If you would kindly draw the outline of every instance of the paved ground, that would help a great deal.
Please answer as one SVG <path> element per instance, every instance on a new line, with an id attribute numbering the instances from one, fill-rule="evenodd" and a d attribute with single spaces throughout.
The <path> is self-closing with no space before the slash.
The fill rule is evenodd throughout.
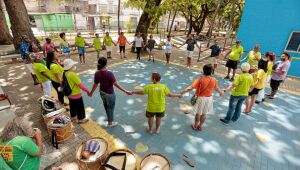
<path id="1" fill-rule="evenodd" d="M 215 113 L 211 115 L 207 122 L 206 129 L 203 133 L 195 133 L 190 130 L 189 125 L 191 118 L 187 117 L 177 110 L 178 108 L 178 101 L 174 99 L 168 99 L 169 105 L 170 112 L 174 113 L 174 118 L 169 115 L 165 118 L 161 135 L 146 136 L 145 131 L 145 124 L 125 116 L 127 114 L 136 115 L 135 118 L 145 123 L 144 106 L 140 104 L 136 110 L 129 103 L 127 110 L 133 110 L 127 112 L 121 111 L 122 107 L 121 102 L 127 102 L 125 96 L 118 93 L 118 109 L 116 114 L 122 125 L 114 130 L 107 131 L 94 123 L 96 122 L 103 126 L 104 116 L 101 105 L 93 106 L 100 111 L 95 114 L 88 114 L 94 120 L 84 126 L 74 125 L 73 129 L 76 135 L 66 144 L 60 145 L 60 149 L 56 150 L 51 147 L 50 141 L 40 115 L 40 107 L 36 100 L 42 95 L 40 88 L 32 85 L 31 77 L 22 63 L 15 64 L 0 64 L 0 84 L 9 95 L 13 104 L 17 107 L 17 115 L 23 117 L 30 122 L 31 127 L 38 127 L 42 129 L 44 138 L 44 142 L 47 148 L 47 161 L 44 165 L 49 165 L 53 163 L 57 165 L 67 161 L 74 161 L 74 152 L 79 143 L 93 136 L 104 136 L 112 144 L 110 150 L 120 147 L 120 143 L 127 145 L 130 149 L 135 150 L 135 146 L 138 141 L 149 147 L 148 152 L 157 151 L 161 151 L 170 158 L 174 167 L 180 169 L 189 169 L 181 159 L 184 152 L 192 159 L 196 162 L 197 168 L 212 169 L 219 167 L 219 169 L 247 169 L 241 167 L 248 167 L 248 169 L 299 169 L 299 157 L 300 139 L 298 125 L 300 121 L 297 115 L 299 114 L 299 96 L 292 95 L 289 93 L 281 93 L 271 106 L 260 105 L 255 107 L 255 112 L 250 116 L 242 116 L 241 120 L 237 123 L 226 127 L 218 122 L 218 118 L 224 113 L 228 99 L 227 95 L 222 101 L 216 98 Z M 96 58 L 95 53 L 87 53 L 87 64 L 78 66 L 78 72 L 85 71 L 96 67 Z M 299 91 L 299 80 L 293 79 L 288 79 L 282 87 L 292 91 Z M 185 64 L 184 50 L 174 50 L 172 57 L 173 62 L 181 64 Z M 172 71 L 176 70 L 192 77 L 196 76 L 197 74 L 177 66 L 171 67 Z M 148 71 L 161 67 L 160 71 L 165 72 L 163 65 L 157 62 L 155 66 L 150 65 L 147 67 Z M 110 60 L 109 64 L 121 62 L 115 50 L 113 53 L 114 60 Z M 130 102 L 145 101 L 144 97 L 135 98 L 130 96 Z M 124 66 L 120 65 L 112 68 L 120 71 L 124 71 Z M 81 75 L 84 81 L 92 77 L 86 73 Z M 268 142 L 260 142 L 256 139 L 255 132 L 261 138 Z M 162 51 L 156 51 L 156 55 L 161 59 L 163 59 Z M 218 70 L 218 74 L 223 75 L 225 69 L 223 66 Z M 197 63 L 194 68 L 200 68 L 206 61 Z M 128 52 L 127 57 L 133 59 L 136 55 Z M 92 105 L 89 98 L 85 100 L 87 106 Z M 169 140 L 166 138 L 175 136 L 176 134 L 179 138 Z M 227 83 L 220 79 L 223 88 Z M 150 79 L 146 76 L 143 81 L 139 80 L 141 82 L 145 82 Z M 192 78 L 184 77 L 189 83 Z M 133 82 L 127 84 L 127 87 L 132 87 Z M 141 156 L 145 155 L 147 152 L 137 154 Z M 95 95 L 96 102 L 101 103 L 96 97 L 99 96 Z M 91 110 L 88 106 L 86 111 L 91 112 Z M 173 135 L 167 134 L 170 129 Z M 145 75 L 145 71 L 137 73 Z M 109 134 L 112 134 L 119 139 L 114 138 Z M 168 143 L 165 145 L 161 145 L 162 142 Z M 156 147 L 152 147 L 156 144 L 160 145 Z M 72 56 L 73 60 L 78 57 Z M 137 66 L 136 62 L 131 65 Z M 170 86 L 177 88 L 170 83 Z M 125 77 L 120 77 L 120 81 Z M 172 108 L 172 104 L 177 107 Z M 135 71 L 131 74 L 137 74 Z M 138 127 L 132 126 L 137 124 Z M 134 71 L 135 69 L 127 69 Z M 179 142 L 174 143 L 175 140 Z"/>

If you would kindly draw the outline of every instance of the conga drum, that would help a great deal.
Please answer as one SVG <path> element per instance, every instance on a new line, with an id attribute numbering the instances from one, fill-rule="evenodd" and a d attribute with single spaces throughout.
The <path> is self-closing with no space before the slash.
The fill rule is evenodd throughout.
<path id="1" fill-rule="evenodd" d="M 101 170 L 112 170 L 116 169 L 121 170 L 136 170 L 137 168 L 137 161 L 135 156 L 130 150 L 124 149 L 120 149 L 110 153 L 105 162 L 100 169 Z"/>
<path id="2" fill-rule="evenodd" d="M 64 143 L 66 141 L 70 139 L 73 135 L 73 133 L 71 125 L 71 121 L 69 117 L 67 117 L 68 122 L 60 127 L 54 127 L 51 125 L 53 122 L 55 118 L 54 116 L 54 118 L 48 121 L 47 126 L 47 130 L 50 137 L 51 138 L 53 138 L 54 133 L 55 135 L 55 137 L 58 144 Z M 52 132 L 54 131 L 55 133 Z"/>
<path id="3" fill-rule="evenodd" d="M 140 169 L 143 170 L 169 170 L 171 169 L 171 165 L 168 159 L 164 156 L 160 154 L 156 153 L 151 153 L 153 154 L 146 155 L 142 160 L 140 165 Z"/>
<path id="4" fill-rule="evenodd" d="M 91 138 L 91 139 L 87 141 L 82 143 L 78 148 L 76 152 L 76 159 L 80 169 L 85 170 L 98 170 L 101 166 L 101 165 L 106 159 L 108 155 L 108 145 L 107 141 L 102 138 Z M 91 140 L 95 141 L 100 145 L 100 149 L 95 153 L 90 155 L 91 156 L 87 159 L 82 159 L 81 154 L 83 150 L 84 152 L 85 146 L 85 144 Z"/>

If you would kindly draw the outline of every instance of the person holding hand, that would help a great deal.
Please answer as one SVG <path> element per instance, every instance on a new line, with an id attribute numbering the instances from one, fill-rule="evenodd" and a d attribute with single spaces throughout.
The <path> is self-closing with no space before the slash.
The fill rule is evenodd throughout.
<path id="1" fill-rule="evenodd" d="M 213 66 L 210 64 L 204 65 L 203 72 L 204 75 L 195 80 L 194 83 L 181 92 L 182 95 L 194 89 L 196 89 L 195 95 L 197 98 L 195 105 L 193 107 L 192 114 L 196 115 L 195 116 L 195 120 L 194 124 L 191 125 L 193 130 L 197 130 L 200 131 L 203 129 L 203 125 L 205 121 L 206 117 L 207 114 L 213 110 L 213 102 L 212 91 L 215 90 L 222 96 L 224 95 L 218 85 L 218 81 L 215 78 L 211 77 L 211 75 L 213 71 Z"/>
<path id="2" fill-rule="evenodd" d="M 106 125 L 110 128 L 113 127 L 117 125 L 117 122 L 114 122 L 114 112 L 116 97 L 113 86 L 117 87 L 120 90 L 129 95 L 133 94 L 127 90 L 118 83 L 114 75 L 111 71 L 108 70 L 107 59 L 103 57 L 100 57 L 98 61 L 97 70 L 94 77 L 94 84 L 92 88 L 91 93 L 88 95 L 91 97 L 96 89 L 97 89 L 99 83 L 100 90 L 100 94 L 107 116 L 108 124 Z"/>
<path id="3" fill-rule="evenodd" d="M 156 133 L 159 134 L 160 132 L 160 126 L 161 118 L 165 116 L 165 96 L 172 97 L 182 97 L 182 95 L 180 94 L 171 93 L 169 89 L 166 85 L 160 83 L 161 77 L 159 73 L 152 73 L 151 79 L 153 83 L 145 86 L 142 90 L 137 90 L 132 92 L 132 94 L 136 94 L 141 95 L 147 94 L 148 95 L 148 99 L 146 111 L 146 116 L 148 119 L 148 130 L 149 134 L 152 134 L 152 127 L 154 116 L 156 120 Z"/>

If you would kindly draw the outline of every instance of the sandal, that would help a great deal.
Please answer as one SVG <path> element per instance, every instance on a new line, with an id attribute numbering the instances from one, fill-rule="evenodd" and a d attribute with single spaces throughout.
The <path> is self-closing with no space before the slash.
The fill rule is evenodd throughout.
<path id="1" fill-rule="evenodd" d="M 195 124 L 192 124 L 191 126 L 193 130 L 197 130 L 197 127 L 195 127 Z"/>

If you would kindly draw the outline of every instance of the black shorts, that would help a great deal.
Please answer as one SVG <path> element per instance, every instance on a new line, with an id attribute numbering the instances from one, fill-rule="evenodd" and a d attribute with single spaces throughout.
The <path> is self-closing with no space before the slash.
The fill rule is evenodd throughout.
<path id="1" fill-rule="evenodd" d="M 226 67 L 234 69 L 237 69 L 238 61 L 235 61 L 228 59 L 226 65 Z"/>
<path id="2" fill-rule="evenodd" d="M 124 54 L 125 52 L 125 46 L 119 46 L 120 52 L 121 54 L 122 50 Z"/>
<path id="3" fill-rule="evenodd" d="M 154 117 L 155 116 L 160 118 L 165 116 L 165 112 L 150 112 L 146 111 L 146 117 L 149 118 Z"/>
<path id="4" fill-rule="evenodd" d="M 254 90 L 253 88 L 251 92 L 249 92 L 249 96 L 253 95 L 257 95 L 261 89 L 254 88 Z"/>

